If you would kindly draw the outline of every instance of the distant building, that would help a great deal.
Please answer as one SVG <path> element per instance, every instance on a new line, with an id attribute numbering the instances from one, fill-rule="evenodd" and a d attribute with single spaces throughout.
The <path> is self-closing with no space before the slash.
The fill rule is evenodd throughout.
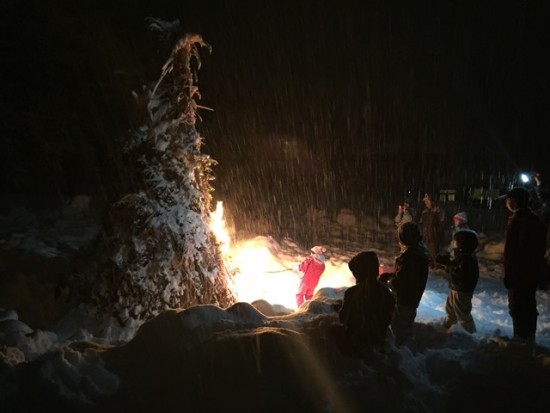
<path id="1" fill-rule="evenodd" d="M 483 207 L 492 208 L 493 201 L 497 200 L 501 194 L 499 189 L 491 188 L 477 187 L 479 188 L 470 188 L 469 194 L 468 203 L 473 205 Z"/>
<path id="2" fill-rule="evenodd" d="M 457 190 L 455 189 L 440 189 L 439 191 L 438 198 L 438 202 L 446 204 L 447 203 L 453 203 L 457 201 Z"/>

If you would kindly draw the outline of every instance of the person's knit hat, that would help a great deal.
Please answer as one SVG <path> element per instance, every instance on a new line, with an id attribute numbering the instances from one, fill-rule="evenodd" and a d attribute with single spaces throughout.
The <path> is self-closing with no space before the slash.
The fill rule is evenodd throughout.
<path id="1" fill-rule="evenodd" d="M 315 246 L 311 248 L 311 251 L 316 254 L 321 255 L 325 253 L 327 249 L 321 246 Z"/>
<path id="2" fill-rule="evenodd" d="M 456 245 L 458 249 L 462 251 L 462 253 L 466 254 L 470 254 L 474 253 L 479 243 L 479 239 L 476 232 L 472 230 L 461 230 L 456 232 L 454 236 L 454 240 L 456 241 Z"/>
<path id="3" fill-rule="evenodd" d="M 453 216 L 453 219 L 458 221 L 461 224 L 465 224 L 469 221 L 468 220 L 466 212 L 463 211 L 458 213 Z"/>
<path id="4" fill-rule="evenodd" d="M 313 255 L 313 259 L 318 262 L 320 263 L 324 263 L 326 259 L 324 252 L 326 252 L 326 248 L 325 248 L 321 246 L 315 246 L 311 248 L 311 251 Z"/>
<path id="5" fill-rule="evenodd" d="M 422 200 L 424 201 L 426 200 L 430 200 L 431 202 L 432 198 L 429 193 L 425 193 L 425 194 Z"/>

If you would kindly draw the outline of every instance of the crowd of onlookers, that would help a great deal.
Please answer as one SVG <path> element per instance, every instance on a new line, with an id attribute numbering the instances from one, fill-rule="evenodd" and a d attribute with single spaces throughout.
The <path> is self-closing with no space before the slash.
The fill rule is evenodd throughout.
<path id="1" fill-rule="evenodd" d="M 476 253 L 479 242 L 477 233 L 469 227 L 467 214 L 463 210 L 453 216 L 453 228 L 449 250 L 442 250 L 445 221 L 445 212 L 430 195 L 426 194 L 423 198 L 424 207 L 418 215 L 414 214 L 409 199 L 399 206 L 395 221 L 400 252 L 396 258 L 393 271 L 381 273 L 377 254 L 373 251 L 363 251 L 352 258 L 348 265 L 356 280 L 356 285 L 347 289 L 339 313 L 342 329 L 341 337 L 356 354 L 361 355 L 374 349 L 382 350 L 390 337 L 398 345 L 414 345 L 413 327 L 418 307 L 425 289 L 430 270 L 445 271 L 450 282 L 442 325 L 446 330 L 458 322 L 470 334 L 477 332 L 475 322 L 471 314 L 473 296 L 479 277 L 479 270 Z M 505 230 L 504 265 L 503 281 L 508 294 L 509 311 L 513 324 L 513 340 L 522 344 L 534 344 L 537 321 L 536 292 L 538 288 L 547 290 L 550 278 L 550 192 L 543 186 L 541 174 L 535 174 L 535 188 L 514 187 L 502 198 L 510 214 Z M 324 270 L 325 248 L 316 245 L 299 267 L 303 274 L 297 297 L 297 306 L 310 299 Z"/>

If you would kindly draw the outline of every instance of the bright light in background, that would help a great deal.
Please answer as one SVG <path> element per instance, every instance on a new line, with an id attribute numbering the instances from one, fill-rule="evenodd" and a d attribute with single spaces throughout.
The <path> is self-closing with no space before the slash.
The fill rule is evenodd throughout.
<path id="1" fill-rule="evenodd" d="M 212 221 L 211 227 L 222 246 L 222 251 L 229 268 L 233 268 L 237 270 L 232 283 L 232 289 L 239 302 L 251 302 L 262 299 L 273 305 L 281 305 L 290 309 L 296 309 L 296 300 L 295 296 L 300 282 L 301 273 L 292 269 L 310 255 L 309 251 L 289 251 L 281 247 L 272 237 L 259 237 L 232 244 L 223 218 L 223 204 L 218 201 L 216 211 L 211 214 Z M 346 263 L 340 263 L 332 262 L 328 256 L 325 270 L 317 288 L 331 287 L 335 288 L 353 285 L 355 281 Z"/>
<path id="2" fill-rule="evenodd" d="M 520 176 L 521 181 L 524 183 L 528 183 L 530 179 L 528 175 L 524 173 L 523 172 Z"/>

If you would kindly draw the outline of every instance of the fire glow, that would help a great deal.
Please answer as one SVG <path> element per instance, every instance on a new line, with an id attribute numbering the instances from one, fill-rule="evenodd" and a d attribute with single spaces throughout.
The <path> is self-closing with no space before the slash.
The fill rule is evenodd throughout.
<path id="1" fill-rule="evenodd" d="M 210 227 L 214 233 L 218 242 L 220 245 L 220 249 L 223 254 L 228 254 L 230 247 L 230 237 L 228 232 L 226 228 L 226 224 L 224 219 L 223 206 L 223 201 L 218 201 L 216 205 L 216 210 L 210 214 L 211 223 L 210 221 Z"/>
<path id="2" fill-rule="evenodd" d="M 301 273 L 295 269 L 302 260 L 310 254 L 307 250 L 300 253 L 290 252 L 283 248 L 272 238 L 261 236 L 235 243 L 231 241 L 223 216 L 223 203 L 218 201 L 216 209 L 211 215 L 211 227 L 216 236 L 228 267 L 236 270 L 232 285 L 232 289 L 238 301 L 250 303 L 257 300 L 264 300 L 273 305 L 281 305 L 289 309 L 296 309 L 295 295 L 299 285 Z M 334 288 L 350 286 L 354 284 L 354 279 L 345 262 L 330 258 L 326 261 L 326 268 L 317 288 L 330 287 Z"/>

